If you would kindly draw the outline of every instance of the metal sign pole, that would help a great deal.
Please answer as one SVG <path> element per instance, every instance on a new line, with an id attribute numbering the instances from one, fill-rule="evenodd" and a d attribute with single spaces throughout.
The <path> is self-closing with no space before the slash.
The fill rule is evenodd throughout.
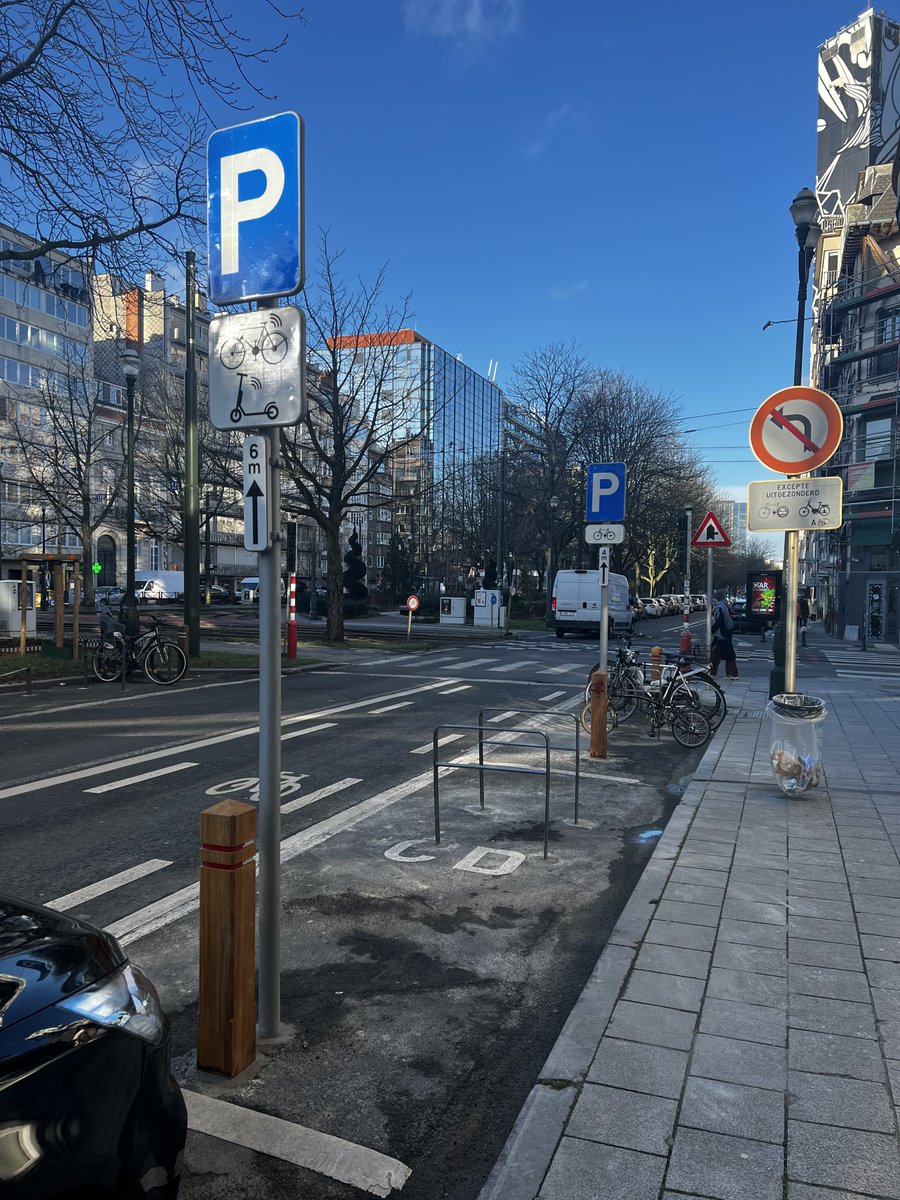
<path id="1" fill-rule="evenodd" d="M 269 548 L 259 553 L 259 640 L 260 684 L 259 701 L 260 721 L 259 746 L 259 1036 L 263 1039 L 279 1037 L 281 1032 L 280 987 L 280 941 L 281 895 L 280 834 L 281 732 L 280 527 L 280 465 L 278 457 L 278 430 L 263 430 L 270 469 L 267 517 L 271 540 Z"/>
<path id="2" fill-rule="evenodd" d="M 707 593 L 706 616 L 706 634 L 707 662 L 711 654 L 712 622 L 713 573 L 713 550 L 710 546 L 707 551 L 707 580 L 706 585 Z"/>
<path id="3" fill-rule="evenodd" d="M 786 560 L 784 564 L 787 580 L 785 600 L 786 609 L 785 616 L 785 662 L 784 666 L 785 690 L 789 694 L 796 691 L 797 619 L 799 551 L 799 531 L 786 531 L 785 538 Z"/>
<path id="4" fill-rule="evenodd" d="M 598 555 L 598 568 L 601 596 L 600 621 L 600 663 L 599 670 L 605 673 L 607 669 L 608 650 L 609 598 L 609 568 L 608 564 L 609 554 L 609 548 L 600 548 Z"/>

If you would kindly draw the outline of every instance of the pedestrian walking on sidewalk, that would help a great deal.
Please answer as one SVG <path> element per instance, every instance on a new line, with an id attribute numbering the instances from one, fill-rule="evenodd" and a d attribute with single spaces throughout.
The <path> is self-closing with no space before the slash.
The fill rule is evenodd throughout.
<path id="1" fill-rule="evenodd" d="M 802 630 L 806 628 L 810 615 L 810 607 L 809 600 L 804 596 L 798 597 L 797 620 L 798 629 Z"/>
<path id="2" fill-rule="evenodd" d="M 710 670 L 713 677 L 717 674 L 719 663 L 724 661 L 726 678 L 735 678 L 739 675 L 733 643 L 734 622 L 727 604 L 725 590 L 720 590 L 713 593 L 717 603 L 712 615 L 712 641 L 710 659 Z"/>

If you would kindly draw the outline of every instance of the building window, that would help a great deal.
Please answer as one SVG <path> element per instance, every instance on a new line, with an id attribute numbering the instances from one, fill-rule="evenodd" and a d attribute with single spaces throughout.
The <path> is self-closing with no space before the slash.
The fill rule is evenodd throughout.
<path id="1" fill-rule="evenodd" d="M 892 452 L 891 442 L 892 438 L 892 419 L 888 417 L 870 419 L 861 423 L 858 442 L 859 461 L 868 461 L 889 457 Z"/>
<path id="2" fill-rule="evenodd" d="M 900 307 L 881 310 L 879 314 L 879 343 L 890 342 L 900 339 Z"/>
<path id="3" fill-rule="evenodd" d="M 159 539 L 153 539 L 149 545 L 149 570 L 156 571 L 161 569 L 161 547 Z"/>

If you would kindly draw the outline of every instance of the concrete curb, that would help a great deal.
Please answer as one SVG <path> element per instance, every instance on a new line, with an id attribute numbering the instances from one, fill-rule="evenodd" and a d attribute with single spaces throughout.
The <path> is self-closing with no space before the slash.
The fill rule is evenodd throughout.
<path id="1" fill-rule="evenodd" d="M 477 1200 L 535 1200 L 540 1189 L 616 1003 L 629 976 L 635 958 L 696 813 L 703 785 L 710 777 L 737 716 L 731 713 L 717 730 L 617 922 L 598 961 L 552 1049 Z"/>

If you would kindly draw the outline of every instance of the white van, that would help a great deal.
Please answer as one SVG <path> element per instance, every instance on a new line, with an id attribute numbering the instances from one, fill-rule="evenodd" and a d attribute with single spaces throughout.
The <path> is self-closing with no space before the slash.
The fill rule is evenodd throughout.
<path id="1" fill-rule="evenodd" d="M 258 577 L 247 577 L 241 580 L 237 594 L 237 599 L 243 603 L 258 603 L 259 599 L 259 586 L 260 582 Z M 280 584 L 281 597 L 282 603 L 286 598 L 286 587 L 284 579 L 281 577 Z"/>
<path id="2" fill-rule="evenodd" d="M 558 571 L 553 585 L 552 602 L 557 638 L 563 638 L 567 632 L 600 633 L 601 593 L 598 570 L 575 569 Z M 610 572 L 608 588 L 608 636 L 633 632 L 634 614 L 629 602 L 629 590 L 626 577 Z"/>
<path id="3" fill-rule="evenodd" d="M 184 572 L 163 570 L 161 571 L 139 571 L 135 573 L 135 594 L 137 603 L 161 603 L 182 600 L 184 596 Z"/>

